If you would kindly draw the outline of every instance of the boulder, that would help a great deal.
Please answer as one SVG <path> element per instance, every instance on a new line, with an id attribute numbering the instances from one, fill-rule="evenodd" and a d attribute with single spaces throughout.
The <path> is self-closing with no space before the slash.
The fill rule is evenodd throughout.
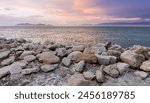
<path id="1" fill-rule="evenodd" d="M 75 74 L 71 76 L 68 80 L 67 85 L 70 86 L 89 86 L 90 85 L 90 81 L 85 79 L 83 75 L 78 73 L 75 73 Z"/>
<path id="2" fill-rule="evenodd" d="M 150 72 L 150 61 L 144 61 L 141 66 L 140 69 L 141 69 L 147 72 Z"/>
<path id="3" fill-rule="evenodd" d="M 68 67 L 69 65 L 70 67 L 71 61 L 70 59 L 65 57 L 65 58 L 62 59 L 62 63 L 63 65 Z"/>
<path id="4" fill-rule="evenodd" d="M 39 72 L 40 69 L 36 67 L 32 68 L 27 68 L 22 70 L 22 74 L 25 75 L 26 75 Z"/>
<path id="5" fill-rule="evenodd" d="M 75 61 L 76 62 L 82 61 L 83 60 L 88 63 L 97 63 L 97 57 L 93 54 L 89 54 L 83 53 L 76 51 L 74 52 L 73 52 L 70 54 L 69 54 L 67 58 L 68 58 Z"/>
<path id="6" fill-rule="evenodd" d="M 117 62 L 117 68 L 118 70 L 121 75 L 125 73 L 129 70 L 129 64 L 119 62 L 118 64 Z"/>
<path id="7" fill-rule="evenodd" d="M 28 56 L 24 56 L 23 59 L 28 62 L 34 61 L 36 58 L 34 55 L 26 55 Z"/>
<path id="8" fill-rule="evenodd" d="M 13 56 L 9 57 L 9 58 L 4 60 L 1 62 L 1 66 L 6 66 L 12 64 L 14 62 L 15 58 L 16 57 Z"/>
<path id="9" fill-rule="evenodd" d="M 52 64 L 59 63 L 60 60 L 59 57 L 55 56 L 53 53 L 49 52 L 44 52 L 42 53 L 37 55 L 37 57 L 39 61 L 44 63 L 47 64 Z"/>
<path id="10" fill-rule="evenodd" d="M 0 52 L 0 59 L 2 59 L 8 57 L 8 56 L 11 52 L 9 50 L 7 51 Z"/>
<path id="11" fill-rule="evenodd" d="M 101 83 L 103 83 L 105 81 L 105 77 L 103 71 L 104 67 L 103 64 L 100 68 L 100 70 L 97 70 L 96 73 L 96 80 Z"/>
<path id="12" fill-rule="evenodd" d="M 106 56 L 100 55 L 96 55 L 96 56 L 98 59 L 98 63 L 102 65 L 107 65 L 116 63 L 116 59 L 118 59 L 114 56 Z"/>
<path id="13" fill-rule="evenodd" d="M 89 71 L 85 72 L 83 72 L 83 75 L 85 79 L 90 80 L 94 79 L 95 77 L 94 73 Z"/>
<path id="14" fill-rule="evenodd" d="M 0 79 L 4 76 L 10 73 L 11 66 L 7 66 L 0 68 Z"/>
<path id="15" fill-rule="evenodd" d="M 145 60 L 143 56 L 141 55 L 139 55 L 133 51 L 129 50 L 128 50 L 124 52 L 123 52 L 120 57 L 123 62 L 129 64 L 131 68 L 139 68 L 144 60 Z"/>
<path id="16" fill-rule="evenodd" d="M 50 65 L 46 64 L 42 66 L 41 65 L 41 70 L 44 72 L 48 72 L 53 70 L 57 68 L 58 66 L 58 64 L 56 64 Z"/>
<path id="17" fill-rule="evenodd" d="M 72 50 L 75 51 L 79 51 L 83 52 L 85 48 L 85 46 L 84 45 L 80 45 L 78 46 L 73 46 Z"/>
<path id="18" fill-rule="evenodd" d="M 76 63 L 75 69 L 74 67 L 75 71 L 80 72 L 82 72 L 84 68 L 85 64 L 85 62 L 84 61 L 80 61 L 77 65 Z"/>
<path id="19" fill-rule="evenodd" d="M 107 66 L 105 66 L 105 68 L 103 70 L 103 71 L 112 77 L 116 78 L 117 77 L 119 76 L 119 72 L 117 68 L 117 65 L 115 64 Z"/>
<path id="20" fill-rule="evenodd" d="M 144 79 L 149 75 L 145 72 L 141 71 L 138 71 L 134 72 L 135 75 L 141 79 Z"/>

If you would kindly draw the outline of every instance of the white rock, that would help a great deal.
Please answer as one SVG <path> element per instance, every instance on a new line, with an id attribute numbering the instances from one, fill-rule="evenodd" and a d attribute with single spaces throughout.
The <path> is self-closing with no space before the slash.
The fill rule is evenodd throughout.
<path id="1" fill-rule="evenodd" d="M 36 67 L 32 68 L 23 69 L 22 72 L 23 75 L 27 75 L 32 73 L 36 73 L 39 72 L 40 69 Z"/>
<path id="2" fill-rule="evenodd" d="M 1 66 L 5 66 L 9 65 L 14 62 L 15 58 L 16 57 L 12 56 L 10 57 L 7 59 L 6 59 L 1 62 Z"/>
<path id="3" fill-rule="evenodd" d="M 36 58 L 34 55 L 26 55 L 28 56 L 24 56 L 23 59 L 28 62 L 34 61 Z"/>
<path id="4" fill-rule="evenodd" d="M 114 56 L 108 56 L 96 55 L 96 56 L 98 59 L 98 63 L 102 65 L 105 65 L 103 64 L 107 65 L 116 63 L 117 58 Z"/>
<path id="5" fill-rule="evenodd" d="M 0 78 L 1 78 L 6 75 L 10 73 L 11 66 L 6 66 L 1 68 L 0 69 Z"/>
<path id="6" fill-rule="evenodd" d="M 6 57 L 10 54 L 10 51 L 2 51 L 4 52 L 0 52 L 0 59 L 2 59 Z"/>
<path id="7" fill-rule="evenodd" d="M 84 78 L 88 80 L 93 80 L 91 79 L 95 78 L 95 76 L 93 72 L 88 71 L 83 73 Z"/>
<path id="8" fill-rule="evenodd" d="M 142 79 L 144 79 L 149 75 L 145 72 L 141 71 L 138 71 L 134 72 L 134 74 Z"/>
<path id="9" fill-rule="evenodd" d="M 141 69 L 147 72 L 150 72 L 150 61 L 144 61 L 141 66 L 140 69 Z"/>
<path id="10" fill-rule="evenodd" d="M 53 70 L 57 68 L 58 66 L 58 64 L 56 64 L 50 65 L 46 64 L 42 66 L 41 65 L 41 70 L 44 72 L 48 72 Z"/>
<path id="11" fill-rule="evenodd" d="M 85 64 L 85 62 L 84 61 L 80 61 L 77 65 L 76 63 L 75 70 L 78 72 L 82 72 L 84 68 Z"/>
<path id="12" fill-rule="evenodd" d="M 67 58 L 63 58 L 62 60 L 62 64 L 65 66 L 70 66 L 71 62 L 71 60 Z"/>
<path id="13" fill-rule="evenodd" d="M 117 64 L 117 68 L 119 71 L 121 75 L 128 71 L 129 69 L 129 65 L 125 63 L 120 63 L 122 62 L 118 63 Z"/>

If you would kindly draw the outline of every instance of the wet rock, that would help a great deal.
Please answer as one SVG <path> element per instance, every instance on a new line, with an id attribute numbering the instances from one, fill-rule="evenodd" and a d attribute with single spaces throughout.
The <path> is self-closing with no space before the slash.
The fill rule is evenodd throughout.
<path id="1" fill-rule="evenodd" d="M 77 62 L 84 60 L 85 62 L 90 63 L 97 63 L 97 57 L 93 54 L 87 54 L 76 51 L 74 52 L 73 52 L 70 54 L 69 54 L 67 58 L 68 58 Z"/>
<path id="2" fill-rule="evenodd" d="M 149 75 L 145 72 L 141 71 L 137 71 L 133 73 L 138 77 L 142 79 L 144 79 Z"/>
<path id="3" fill-rule="evenodd" d="M 22 70 L 22 74 L 25 75 L 26 75 L 39 72 L 40 69 L 37 67 L 33 67 L 35 68 L 27 68 Z"/>
<path id="4" fill-rule="evenodd" d="M 78 46 L 73 46 L 72 50 L 75 51 L 79 51 L 83 52 L 85 48 L 85 46 L 84 45 L 80 45 Z"/>
<path id="5" fill-rule="evenodd" d="M 4 76 L 10 73 L 11 66 L 7 66 L 0 68 L 0 79 Z"/>
<path id="6" fill-rule="evenodd" d="M 116 63 L 116 59 L 118 59 L 114 56 L 108 56 L 96 55 L 96 56 L 98 59 L 98 63 L 102 65 L 107 65 Z"/>
<path id="7" fill-rule="evenodd" d="M 85 62 L 83 61 L 81 61 L 77 64 L 76 65 L 75 70 L 78 72 L 82 72 L 84 68 L 85 64 Z"/>
<path id="8" fill-rule="evenodd" d="M 90 80 L 94 79 L 95 77 L 94 73 L 89 71 L 85 72 L 83 72 L 83 75 L 85 79 Z"/>
<path id="9" fill-rule="evenodd" d="M 71 61 L 71 60 L 65 57 L 65 58 L 62 59 L 62 63 L 63 65 L 68 67 L 69 65 L 70 67 Z"/>
<path id="10" fill-rule="evenodd" d="M 57 68 L 58 66 L 58 64 L 56 64 L 50 65 L 46 64 L 42 66 L 41 65 L 41 70 L 44 72 L 48 72 L 53 70 Z"/>
<path id="11" fill-rule="evenodd" d="M 46 64 L 53 64 L 61 62 L 60 61 L 59 57 L 55 56 L 53 53 L 49 52 L 44 52 L 42 53 L 37 55 L 37 59 L 38 58 L 40 62 L 42 62 Z"/>
<path id="12" fill-rule="evenodd" d="M 7 51 L 0 52 L 0 59 L 2 59 L 8 57 L 8 56 L 11 52 L 9 50 Z"/>
<path id="13" fill-rule="evenodd" d="M 24 56 L 23 59 L 28 62 L 34 61 L 36 58 L 34 55 L 26 55 L 28 56 Z"/>
<path id="14" fill-rule="evenodd" d="M 85 79 L 83 75 L 78 73 L 75 73 L 75 74 L 71 76 L 68 80 L 67 85 L 70 86 L 89 86 L 90 85 L 90 81 Z"/>
<path id="15" fill-rule="evenodd" d="M 129 64 L 131 68 L 139 68 L 144 60 L 145 60 L 143 56 L 142 55 L 138 55 L 138 54 L 132 51 L 128 50 L 124 52 L 123 52 L 120 57 L 123 62 Z"/>
<path id="16" fill-rule="evenodd" d="M 97 70 L 96 73 L 96 80 L 101 83 L 103 83 L 105 81 L 105 77 L 103 71 L 104 67 L 103 64 L 100 68 L 100 70 Z"/>
<path id="17" fill-rule="evenodd" d="M 117 63 L 117 68 L 119 71 L 119 72 L 121 75 L 125 73 L 129 70 L 129 65 L 125 63 L 123 63 L 119 62 L 121 63 Z"/>
<path id="18" fill-rule="evenodd" d="M 57 48 L 56 50 L 57 56 L 62 57 L 66 56 L 67 52 L 66 48 Z"/>
<path id="19" fill-rule="evenodd" d="M 107 66 L 105 66 L 105 68 L 103 70 L 103 71 L 112 77 L 116 78 L 117 77 L 119 76 L 119 72 L 117 68 L 117 65 L 115 64 Z"/>
<path id="20" fill-rule="evenodd" d="M 6 66 L 12 64 L 14 62 L 15 58 L 16 57 L 13 56 L 9 57 L 9 58 L 4 60 L 1 62 L 1 66 Z"/>
<path id="21" fill-rule="evenodd" d="M 141 69 L 147 72 L 150 72 L 150 61 L 144 61 L 141 66 L 140 69 Z"/>

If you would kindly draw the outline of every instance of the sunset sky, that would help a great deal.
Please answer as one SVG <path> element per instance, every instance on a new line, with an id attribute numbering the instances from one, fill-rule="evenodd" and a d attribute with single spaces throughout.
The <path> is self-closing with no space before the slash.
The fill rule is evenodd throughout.
<path id="1" fill-rule="evenodd" d="M 28 22 L 29 23 L 42 23 L 56 25 L 72 25 L 91 24 L 103 23 L 114 22 L 134 22 L 145 21 L 149 22 L 150 20 L 150 0 L 0 0 L 0 25 L 15 25 L 15 24 Z"/>

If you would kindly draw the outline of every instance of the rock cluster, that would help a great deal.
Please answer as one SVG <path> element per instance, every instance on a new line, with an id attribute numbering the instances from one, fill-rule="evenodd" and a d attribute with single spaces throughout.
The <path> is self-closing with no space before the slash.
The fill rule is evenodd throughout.
<path id="1" fill-rule="evenodd" d="M 139 45 L 135 45 L 129 48 L 123 48 L 119 45 L 113 45 L 109 43 L 104 44 L 100 43 L 93 46 L 79 44 L 77 45 L 71 44 L 73 45 L 64 45 L 57 43 L 51 42 L 47 42 L 44 44 L 38 43 L 34 43 L 30 41 L 27 41 L 23 39 L 8 39 L 0 38 L 0 80 L 11 78 L 6 82 L 10 82 L 16 80 L 22 80 L 21 84 L 14 84 L 17 85 L 26 85 L 30 83 L 30 80 L 22 79 L 22 78 L 36 74 L 40 77 L 40 73 L 49 73 L 56 76 L 55 78 L 63 81 L 64 85 L 77 86 L 100 85 L 109 81 L 109 78 L 120 78 L 127 73 L 134 70 L 134 76 L 143 80 L 149 77 L 150 67 L 150 47 L 144 47 Z M 51 80 L 50 78 L 46 78 L 46 80 Z M 0 85 L 4 85 L 1 81 Z"/>

